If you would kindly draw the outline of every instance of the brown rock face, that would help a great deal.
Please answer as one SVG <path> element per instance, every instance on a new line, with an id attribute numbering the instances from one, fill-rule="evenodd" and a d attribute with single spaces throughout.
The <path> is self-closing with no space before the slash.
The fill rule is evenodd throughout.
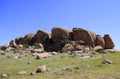
<path id="1" fill-rule="evenodd" d="M 105 49 L 113 49 L 115 45 L 114 44 L 110 36 L 108 35 L 110 34 L 106 34 L 104 35 L 105 45 Z"/>
<path id="2" fill-rule="evenodd" d="M 72 38 L 72 31 L 68 30 L 64 28 L 53 28 L 52 31 L 52 40 L 53 42 L 52 49 L 55 51 L 61 50 L 64 45 L 65 43 L 66 45 L 67 40 L 71 40 Z"/>
<path id="3" fill-rule="evenodd" d="M 15 42 L 18 46 L 18 44 L 22 44 L 22 39 L 23 41 L 24 37 L 17 37 L 15 40 Z"/>
<path id="4" fill-rule="evenodd" d="M 73 28 L 73 40 L 75 41 L 80 40 L 84 41 L 87 45 L 94 47 L 95 45 L 95 40 L 94 42 L 95 37 L 94 33 L 91 32 L 83 29 L 81 28 Z"/>
<path id="5" fill-rule="evenodd" d="M 64 28 L 53 28 L 52 31 L 52 39 L 60 39 L 64 38 L 65 35 L 65 38 L 70 39 L 72 39 L 72 31 L 69 30 Z"/>
<path id="6" fill-rule="evenodd" d="M 28 34 L 23 37 L 19 37 L 15 39 L 15 43 L 18 44 L 25 44 L 23 45 L 28 44 L 29 44 L 34 36 L 35 35 L 31 33 L 29 34 Z"/>
<path id="7" fill-rule="evenodd" d="M 50 33 L 47 32 L 42 30 L 38 30 L 34 37 L 35 42 L 40 43 L 42 43 L 43 44 L 47 38 L 49 40 L 51 37 Z"/>
<path id="8" fill-rule="evenodd" d="M 70 45 L 72 44 L 67 44 L 62 48 L 61 52 L 73 51 L 75 49 L 74 46 Z"/>
<path id="9" fill-rule="evenodd" d="M 105 46 L 105 42 L 103 38 L 99 35 L 96 35 L 96 46 L 100 46 L 104 48 Z"/>

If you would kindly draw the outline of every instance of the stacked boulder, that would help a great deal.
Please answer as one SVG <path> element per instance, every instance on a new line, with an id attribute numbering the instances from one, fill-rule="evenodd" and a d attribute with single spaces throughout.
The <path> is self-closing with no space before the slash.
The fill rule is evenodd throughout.
<path id="1" fill-rule="evenodd" d="M 95 42 L 96 34 L 81 28 L 73 28 L 73 40 L 76 41 L 81 40 L 85 42 L 87 46 L 88 45 L 92 47 L 96 46 L 95 45 Z"/>
<path id="2" fill-rule="evenodd" d="M 96 46 L 102 46 L 100 47 L 105 48 L 105 42 L 104 38 L 99 35 L 96 35 Z"/>
<path id="3" fill-rule="evenodd" d="M 46 31 L 40 30 L 38 30 L 33 39 L 34 39 L 34 42 L 38 43 L 42 43 L 42 45 L 45 41 L 45 39 L 46 39 L 50 40 L 51 38 L 51 34 Z"/>
<path id="4" fill-rule="evenodd" d="M 72 31 L 69 30 L 64 28 L 53 28 L 52 31 L 52 36 L 51 34 L 53 43 L 52 47 L 52 50 L 56 51 L 61 50 L 64 45 L 69 41 L 67 40 L 72 40 Z"/>
<path id="5" fill-rule="evenodd" d="M 22 44 L 26 45 L 31 43 L 31 41 L 34 36 L 35 35 L 31 33 L 29 34 L 28 34 L 23 37 L 19 37 L 15 39 L 15 42 L 18 46 L 18 44 Z"/>
<path id="6" fill-rule="evenodd" d="M 105 34 L 104 37 L 105 45 L 105 49 L 113 49 L 114 45 L 115 46 L 110 36 L 108 35 L 110 34 Z"/>
<path id="7" fill-rule="evenodd" d="M 101 35 L 96 35 L 96 33 L 86 30 L 82 28 L 73 28 L 72 31 L 65 28 L 55 27 L 57 28 L 53 28 L 51 33 L 41 30 L 39 30 L 35 33 L 37 34 L 32 34 L 32 33 L 25 35 L 26 36 L 16 38 L 14 42 L 14 40 L 9 43 L 9 45 L 7 45 L 1 46 L 2 51 L 3 50 L 7 50 L 5 49 L 9 50 L 9 49 L 13 50 L 12 48 L 16 49 L 25 48 L 25 46 L 34 46 L 37 50 L 39 49 L 38 45 L 44 47 L 40 48 L 40 49 L 47 51 L 59 51 L 63 52 L 70 51 L 80 51 L 84 49 L 85 49 L 85 47 L 98 49 L 98 48 L 107 49 L 113 49 L 115 45 L 114 44 L 109 34 L 105 34 L 104 37 L 100 36 Z M 99 47 L 96 47 L 97 46 Z"/>

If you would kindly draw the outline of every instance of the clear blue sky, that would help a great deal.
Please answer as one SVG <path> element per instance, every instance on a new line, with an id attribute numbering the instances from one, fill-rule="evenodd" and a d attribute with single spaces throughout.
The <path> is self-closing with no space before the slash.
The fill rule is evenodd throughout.
<path id="1" fill-rule="evenodd" d="M 50 32 L 52 28 L 57 26 L 62 27 L 60 26 L 67 28 L 71 30 L 74 27 L 79 27 L 92 31 L 97 33 L 95 34 L 99 34 L 103 36 L 105 33 L 110 34 L 116 46 L 115 48 L 120 48 L 120 33 L 119 29 L 120 25 L 120 0 L 0 0 L 0 45 L 2 45 L 9 42 L 11 40 L 16 38 L 17 37 L 26 35 L 24 34 L 32 33 L 36 33 L 37 30 L 41 29 L 46 30 Z"/>

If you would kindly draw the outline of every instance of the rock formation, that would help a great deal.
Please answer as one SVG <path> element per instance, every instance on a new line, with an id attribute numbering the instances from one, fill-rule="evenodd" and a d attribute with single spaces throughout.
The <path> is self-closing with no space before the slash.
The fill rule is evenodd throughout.
<path id="1" fill-rule="evenodd" d="M 105 46 L 105 42 L 103 38 L 104 37 L 99 36 L 101 35 L 96 35 L 96 46 L 100 46 L 104 48 Z"/>
<path id="2" fill-rule="evenodd" d="M 84 29 L 80 28 L 73 28 L 73 39 L 74 41 L 81 40 L 85 42 L 87 46 L 88 45 L 94 47 L 95 45 L 94 40 L 94 36 L 96 35 L 92 35 L 94 34 Z"/>
<path id="3" fill-rule="evenodd" d="M 108 35 L 110 34 L 106 34 L 104 35 L 105 45 L 105 49 L 113 49 L 115 45 L 114 44 L 110 36 Z"/>
<path id="4" fill-rule="evenodd" d="M 101 49 L 113 49 L 115 45 L 114 44 L 111 38 L 108 34 L 105 34 L 104 37 L 100 36 L 101 35 L 96 35 L 96 33 L 80 28 L 73 28 L 72 31 L 65 28 L 61 28 L 58 27 L 54 28 L 53 27 L 51 34 L 47 32 L 42 30 L 38 30 L 35 35 L 31 33 L 21 37 L 19 37 L 14 40 L 10 41 L 10 43 L 6 45 L 0 46 L 0 49 L 3 50 L 7 51 L 22 50 L 26 50 L 26 52 L 35 52 L 52 51 L 59 51 L 63 52 L 72 51 L 82 51 L 80 50 L 84 51 L 85 47 L 88 47 L 90 51 L 93 48 L 97 46 L 98 47 L 102 47 L 99 49 L 103 48 Z M 94 48 L 97 50 L 98 50 L 98 48 Z M 30 46 L 32 47 L 29 47 Z"/>
<path id="5" fill-rule="evenodd" d="M 55 50 L 56 51 L 61 50 L 64 45 L 67 41 L 67 40 L 71 40 L 72 38 L 72 31 L 69 30 L 64 28 L 53 28 L 52 31 L 52 39 L 53 43 L 54 43 L 52 47 L 54 51 Z"/>

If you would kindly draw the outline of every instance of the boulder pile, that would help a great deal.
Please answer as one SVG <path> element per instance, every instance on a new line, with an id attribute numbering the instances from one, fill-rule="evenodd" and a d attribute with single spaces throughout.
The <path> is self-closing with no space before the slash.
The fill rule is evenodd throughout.
<path id="1" fill-rule="evenodd" d="M 31 33 L 21 37 L 18 37 L 14 40 L 10 41 L 10 43 L 2 46 L 0 48 L 1 50 L 10 51 L 21 50 L 25 50 L 31 52 L 35 52 L 40 53 L 44 51 L 58 51 L 62 52 L 73 51 L 81 51 L 81 50 L 83 51 L 86 47 L 90 49 L 94 49 L 97 46 L 101 46 L 98 48 L 103 49 L 113 49 L 115 47 L 114 43 L 111 38 L 109 34 L 105 34 L 103 37 L 99 35 L 98 35 L 95 33 L 82 28 L 74 28 L 71 30 L 67 30 L 69 29 L 56 27 L 52 29 L 51 33 L 47 32 L 48 31 L 38 30 L 35 35 Z"/>

